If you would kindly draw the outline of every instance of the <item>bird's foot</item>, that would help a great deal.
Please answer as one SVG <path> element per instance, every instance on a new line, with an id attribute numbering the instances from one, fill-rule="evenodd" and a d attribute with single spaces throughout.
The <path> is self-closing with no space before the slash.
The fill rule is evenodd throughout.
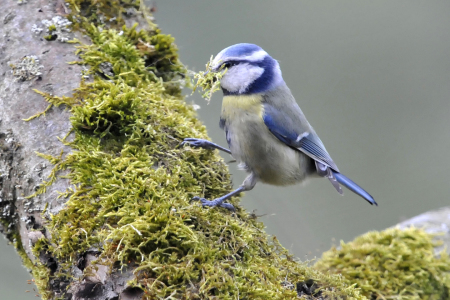
<path id="1" fill-rule="evenodd" d="M 229 203 L 225 203 L 223 202 L 224 200 L 220 198 L 215 199 L 210 201 L 210 200 L 196 196 L 192 198 L 192 200 L 199 201 L 201 202 L 203 207 L 209 206 L 210 207 L 214 207 L 219 206 L 227 209 L 233 212 L 235 211 L 235 209 L 233 205 Z"/>
<path id="2" fill-rule="evenodd" d="M 208 140 L 195 138 L 185 138 L 181 144 L 181 146 L 188 144 L 193 147 L 208 149 L 215 149 L 216 147 L 216 145 Z"/>
<path id="3" fill-rule="evenodd" d="M 185 138 L 181 144 L 179 146 L 183 146 L 187 144 L 191 145 L 193 147 L 201 148 L 210 150 L 217 149 L 225 152 L 229 154 L 231 154 L 230 150 L 205 139 L 191 138 Z"/>

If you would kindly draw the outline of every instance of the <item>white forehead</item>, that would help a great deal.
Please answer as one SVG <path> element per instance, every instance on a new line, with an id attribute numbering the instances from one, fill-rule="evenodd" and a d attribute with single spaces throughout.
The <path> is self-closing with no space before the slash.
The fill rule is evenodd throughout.
<path id="1" fill-rule="evenodd" d="M 218 67 L 221 63 L 225 61 L 236 60 L 244 60 L 249 62 L 253 62 L 262 61 L 268 54 L 267 52 L 261 49 L 245 55 L 237 55 L 239 56 L 231 55 L 231 56 L 226 53 L 228 49 L 228 47 L 217 54 L 213 61 L 213 68 Z"/>

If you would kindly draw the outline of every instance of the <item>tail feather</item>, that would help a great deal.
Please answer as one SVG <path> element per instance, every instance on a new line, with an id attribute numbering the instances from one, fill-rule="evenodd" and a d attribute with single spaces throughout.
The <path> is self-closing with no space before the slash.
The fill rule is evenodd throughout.
<path id="1" fill-rule="evenodd" d="M 344 175 L 338 172 L 334 171 L 332 171 L 333 174 L 337 181 L 344 186 L 350 190 L 363 198 L 367 201 L 372 205 L 374 204 L 378 206 L 373 197 L 362 188 L 350 179 Z"/>

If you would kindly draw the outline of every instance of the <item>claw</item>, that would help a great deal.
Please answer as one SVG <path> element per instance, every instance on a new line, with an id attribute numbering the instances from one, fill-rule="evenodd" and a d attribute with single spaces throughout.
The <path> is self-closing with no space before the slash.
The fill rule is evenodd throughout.
<path id="1" fill-rule="evenodd" d="M 233 212 L 235 211 L 235 209 L 233 205 L 229 203 L 225 203 L 222 201 L 216 201 L 219 199 L 212 200 L 212 201 L 196 196 L 192 198 L 192 200 L 201 202 L 203 207 L 207 206 L 212 207 L 214 207 L 219 206 L 227 209 Z"/>
<path id="2" fill-rule="evenodd" d="M 195 147 L 197 146 L 193 144 L 196 144 L 192 142 L 194 142 L 198 139 L 192 138 L 185 138 L 181 144 L 179 145 L 181 146 L 185 146 L 183 145 L 189 144 Z"/>
<path id="3" fill-rule="evenodd" d="M 228 210 L 232 212 L 235 212 L 235 209 L 233 205 L 229 203 L 222 203 L 220 206 L 227 209 Z"/>
<path id="4" fill-rule="evenodd" d="M 231 151 L 210 141 L 204 139 L 192 138 L 185 138 L 181 144 L 179 145 L 182 146 L 188 144 L 193 147 L 206 149 L 210 150 L 217 149 L 225 152 L 231 155 Z"/>
<path id="5" fill-rule="evenodd" d="M 191 138 L 185 138 L 181 144 L 182 145 L 188 144 L 193 147 L 198 147 L 208 149 L 212 149 L 215 148 L 211 146 L 211 142 L 208 141 L 203 139 Z"/>

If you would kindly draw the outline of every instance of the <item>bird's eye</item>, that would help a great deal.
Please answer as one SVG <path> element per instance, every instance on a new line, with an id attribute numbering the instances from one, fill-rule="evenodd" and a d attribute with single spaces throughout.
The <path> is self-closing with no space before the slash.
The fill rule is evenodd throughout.
<path id="1" fill-rule="evenodd" d="M 228 69 L 236 64 L 231 62 L 227 62 L 223 64 L 223 68 L 228 68 Z"/>

